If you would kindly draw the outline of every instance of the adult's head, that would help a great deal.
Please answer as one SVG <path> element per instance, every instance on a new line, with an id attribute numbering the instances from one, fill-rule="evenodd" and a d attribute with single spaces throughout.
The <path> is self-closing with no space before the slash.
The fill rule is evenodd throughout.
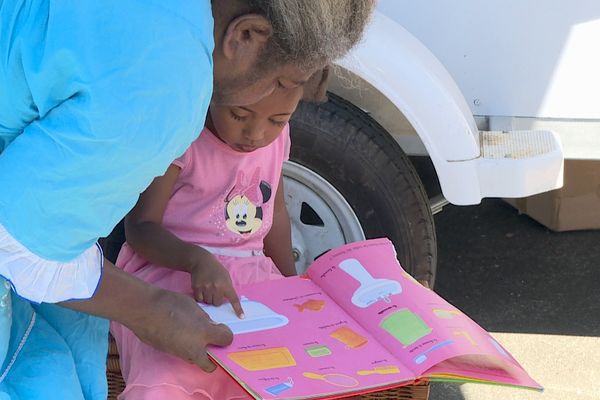
<path id="1" fill-rule="evenodd" d="M 213 0 L 213 13 L 215 18 L 214 85 L 213 102 L 217 104 L 242 105 L 254 103 L 270 93 L 277 87 L 291 88 L 301 85 L 318 69 L 347 53 L 359 40 L 372 12 L 376 0 Z"/>

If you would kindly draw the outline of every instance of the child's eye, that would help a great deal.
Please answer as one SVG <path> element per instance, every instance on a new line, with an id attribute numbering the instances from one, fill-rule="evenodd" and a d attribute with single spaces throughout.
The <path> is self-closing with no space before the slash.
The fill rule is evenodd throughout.
<path id="1" fill-rule="evenodd" d="M 281 127 L 286 126 L 284 125 L 288 122 L 286 121 L 282 121 L 270 120 L 271 123 L 276 126 Z"/>
<path id="2" fill-rule="evenodd" d="M 245 121 L 247 117 L 245 116 L 241 116 L 235 113 L 231 110 L 230 111 L 231 116 L 234 120 L 241 121 Z"/>

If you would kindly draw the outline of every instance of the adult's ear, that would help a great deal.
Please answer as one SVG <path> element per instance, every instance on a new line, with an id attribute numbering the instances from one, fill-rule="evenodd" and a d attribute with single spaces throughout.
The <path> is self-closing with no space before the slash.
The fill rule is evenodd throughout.
<path id="1" fill-rule="evenodd" d="M 317 103 L 323 103 L 328 101 L 327 93 L 328 85 L 332 75 L 331 66 L 328 65 L 313 74 L 303 86 L 304 92 L 302 100 Z"/>
<path id="2" fill-rule="evenodd" d="M 263 16 L 256 14 L 246 14 L 236 18 L 231 21 L 226 30 L 223 39 L 223 54 L 227 59 L 231 60 L 249 57 L 251 61 L 265 46 L 272 34 L 272 27 L 269 21 Z"/>

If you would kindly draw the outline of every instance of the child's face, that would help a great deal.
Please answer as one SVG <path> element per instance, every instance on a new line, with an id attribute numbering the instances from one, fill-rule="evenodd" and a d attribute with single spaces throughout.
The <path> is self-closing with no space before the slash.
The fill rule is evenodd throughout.
<path id="1" fill-rule="evenodd" d="M 211 105 L 209 112 L 212 124 L 211 129 L 216 136 L 233 149 L 240 152 L 250 152 L 268 145 L 277 138 L 295 110 L 303 94 L 302 87 L 292 89 L 277 89 L 272 94 L 253 104 L 245 106 L 231 106 Z"/>

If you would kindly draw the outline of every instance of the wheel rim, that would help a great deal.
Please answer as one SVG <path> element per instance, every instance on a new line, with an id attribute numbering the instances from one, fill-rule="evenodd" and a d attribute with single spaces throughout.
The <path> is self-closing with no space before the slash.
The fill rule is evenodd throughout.
<path id="1" fill-rule="evenodd" d="M 287 161 L 283 168 L 285 195 L 285 201 L 291 221 L 292 243 L 297 272 L 302 274 L 315 258 L 328 250 L 346 243 L 366 239 L 360 223 L 355 213 L 341 193 L 334 188 L 330 183 L 313 171 L 292 161 Z"/>

